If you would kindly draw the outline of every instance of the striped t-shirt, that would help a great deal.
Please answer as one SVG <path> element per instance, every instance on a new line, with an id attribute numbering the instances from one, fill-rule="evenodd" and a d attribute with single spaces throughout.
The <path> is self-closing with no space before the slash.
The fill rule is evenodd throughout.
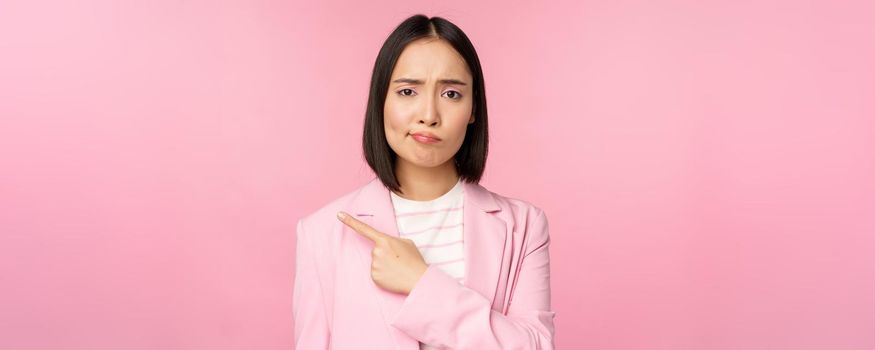
<path id="1" fill-rule="evenodd" d="M 463 245 L 463 218 L 464 188 L 460 179 L 453 188 L 438 198 L 427 201 L 416 201 L 403 198 L 390 191 L 400 238 L 412 239 L 427 264 L 436 266 L 461 283 L 464 279 L 465 265 Z M 437 349 L 426 344 L 420 343 L 420 349 Z"/>
<path id="2" fill-rule="evenodd" d="M 435 265 L 452 277 L 461 282 L 464 277 L 465 266 L 463 244 L 463 214 L 464 188 L 460 179 L 448 192 L 435 199 L 427 201 L 418 201 L 403 198 L 390 191 L 400 238 L 412 239 L 428 265 Z"/>

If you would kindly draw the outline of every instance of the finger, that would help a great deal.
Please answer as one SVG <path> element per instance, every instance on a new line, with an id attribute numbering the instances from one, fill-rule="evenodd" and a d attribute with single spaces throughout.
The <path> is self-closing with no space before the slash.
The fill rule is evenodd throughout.
<path id="1" fill-rule="evenodd" d="M 337 216 L 340 221 L 354 230 L 372 241 L 376 243 L 380 239 L 385 238 L 386 235 L 383 233 L 378 231 L 370 226 L 347 214 L 343 212 L 339 212 Z"/>

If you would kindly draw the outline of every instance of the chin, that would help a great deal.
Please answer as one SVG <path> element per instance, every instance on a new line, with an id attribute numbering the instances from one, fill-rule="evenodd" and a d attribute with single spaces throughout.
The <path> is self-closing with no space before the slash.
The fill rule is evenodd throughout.
<path id="1" fill-rule="evenodd" d="M 412 160 L 408 158 L 404 159 L 409 163 L 418 167 L 427 168 L 435 168 L 440 166 L 444 164 L 449 160 L 438 161 L 422 160 Z"/>

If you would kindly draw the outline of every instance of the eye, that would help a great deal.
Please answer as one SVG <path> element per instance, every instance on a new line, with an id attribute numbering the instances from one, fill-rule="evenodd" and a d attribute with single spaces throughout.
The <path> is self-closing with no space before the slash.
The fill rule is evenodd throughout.
<path id="1" fill-rule="evenodd" d="M 461 99 L 462 95 L 459 92 L 452 90 L 445 92 L 445 94 L 454 94 L 451 96 L 447 96 L 450 97 L 452 99 Z"/>
<path id="2" fill-rule="evenodd" d="M 412 92 L 413 94 L 414 92 L 412 89 L 406 88 L 398 91 L 398 94 L 404 96 L 411 96 Z M 410 93 L 405 93 L 405 92 L 409 92 Z"/>

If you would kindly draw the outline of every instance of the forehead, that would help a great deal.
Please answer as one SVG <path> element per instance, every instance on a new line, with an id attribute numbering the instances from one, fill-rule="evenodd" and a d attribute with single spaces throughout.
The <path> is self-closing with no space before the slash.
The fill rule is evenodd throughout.
<path id="1" fill-rule="evenodd" d="M 397 61 L 393 70 L 392 77 L 427 78 L 431 76 L 435 76 L 470 79 L 469 69 L 463 57 L 445 40 L 429 37 L 415 40 L 409 43 L 403 50 Z"/>

